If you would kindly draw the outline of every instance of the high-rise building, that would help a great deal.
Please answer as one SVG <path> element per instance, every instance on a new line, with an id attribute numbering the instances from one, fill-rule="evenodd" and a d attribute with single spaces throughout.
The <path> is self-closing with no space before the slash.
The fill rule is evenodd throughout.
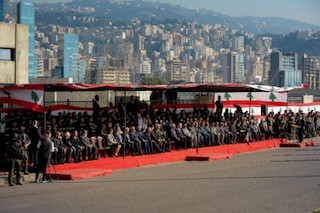
<path id="1" fill-rule="evenodd" d="M 309 89 L 315 89 L 313 90 L 320 89 L 320 57 L 316 57 L 312 56 L 302 55 L 299 60 L 299 67 L 302 71 L 302 81 L 303 83 L 308 85 Z"/>
<path id="2" fill-rule="evenodd" d="M 244 59 L 244 58 L 243 54 L 234 52 L 230 52 L 226 54 L 225 54 L 223 58 L 223 82 L 226 83 L 244 83 L 245 79 Z"/>
<path id="3" fill-rule="evenodd" d="M 302 71 L 298 69 L 298 54 L 296 53 L 288 53 L 276 51 L 273 51 L 270 56 L 271 59 L 270 64 L 269 80 L 269 85 L 276 86 L 285 87 L 300 86 L 302 83 Z"/>
<path id="4" fill-rule="evenodd" d="M 35 17 L 34 6 L 32 2 L 31 2 L 22 1 L 17 4 L 17 21 L 18 23 L 28 25 L 29 30 L 28 39 L 29 37 L 28 58 L 28 78 L 30 83 L 32 78 L 38 78 L 37 61 L 36 63 L 35 52 L 35 32 L 34 27 L 35 29 Z"/>
<path id="5" fill-rule="evenodd" d="M 235 36 L 233 40 L 233 42 L 232 46 L 234 51 L 239 52 L 243 52 L 244 50 L 244 36 Z"/>
<path id="6" fill-rule="evenodd" d="M 5 7 L 4 1 L 6 0 L 0 0 L 0 22 L 4 22 L 4 17 L 5 19 L 4 14 L 4 5 Z"/>
<path id="7" fill-rule="evenodd" d="M 190 70 L 187 63 L 183 61 L 178 60 L 174 60 L 169 63 L 168 63 L 166 68 L 167 80 L 169 82 L 190 82 Z"/>
<path id="8" fill-rule="evenodd" d="M 74 80 L 76 80 L 75 78 L 78 74 L 78 54 L 79 50 L 78 45 L 78 35 L 74 34 L 64 34 L 62 43 L 59 48 L 62 48 L 63 56 L 63 78 L 74 78 Z"/>

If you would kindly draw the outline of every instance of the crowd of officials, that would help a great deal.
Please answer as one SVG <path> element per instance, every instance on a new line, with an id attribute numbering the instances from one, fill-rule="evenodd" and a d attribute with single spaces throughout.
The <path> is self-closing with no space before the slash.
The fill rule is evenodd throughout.
<path id="1" fill-rule="evenodd" d="M 301 112 L 297 113 L 290 111 L 282 113 L 269 113 L 266 118 L 259 121 L 247 112 L 243 112 L 240 106 L 236 106 L 237 110 L 233 114 L 223 107 L 223 103 L 219 97 L 215 104 L 215 110 L 210 111 L 205 107 L 195 107 L 189 112 L 182 110 L 178 112 L 176 108 L 161 108 L 155 111 L 152 106 L 145 103 L 132 96 L 130 101 L 125 104 L 122 98 L 117 105 L 117 110 L 100 110 L 98 95 L 93 100 L 93 114 L 89 116 L 87 112 L 80 113 L 70 112 L 53 115 L 50 110 L 44 115 L 28 111 L 19 112 L 19 111 L 8 112 L 5 118 L 5 135 L 10 139 L 7 151 L 9 162 L 9 186 L 14 185 L 13 174 L 16 170 L 16 184 L 21 184 L 20 170 L 28 175 L 28 167 L 36 167 L 36 182 L 39 182 L 39 173 L 43 172 L 42 179 L 45 183 L 46 169 L 49 164 L 60 164 L 90 160 L 95 160 L 102 156 L 118 156 L 151 154 L 171 151 L 173 144 L 175 149 L 184 149 L 263 140 L 264 139 L 284 137 L 292 137 L 292 131 L 296 129 L 298 140 L 302 141 L 304 137 L 314 137 L 319 129 L 320 113 L 311 111 L 306 115 Z"/>

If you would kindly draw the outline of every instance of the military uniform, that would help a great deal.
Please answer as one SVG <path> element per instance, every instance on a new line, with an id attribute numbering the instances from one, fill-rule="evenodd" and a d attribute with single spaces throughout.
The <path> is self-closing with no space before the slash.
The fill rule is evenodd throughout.
<path id="1" fill-rule="evenodd" d="M 24 130 L 20 130 L 22 131 L 20 135 L 19 133 L 19 138 L 21 141 L 23 146 L 22 153 L 23 157 L 22 164 L 22 170 L 26 175 L 29 174 L 28 169 L 28 159 L 29 161 L 28 152 L 28 147 L 31 143 L 31 142 L 28 135 L 25 132 L 24 134 Z"/>
<path id="2" fill-rule="evenodd" d="M 9 186 L 14 186 L 13 180 L 14 172 L 16 172 L 16 181 L 17 185 L 22 185 L 21 180 L 21 172 L 20 174 L 21 168 L 21 161 L 22 161 L 24 157 L 23 153 L 24 147 L 21 140 L 19 139 L 19 135 L 17 134 L 13 134 L 9 137 L 13 139 L 12 140 L 8 147 L 9 167 L 9 174 L 8 178 Z"/>

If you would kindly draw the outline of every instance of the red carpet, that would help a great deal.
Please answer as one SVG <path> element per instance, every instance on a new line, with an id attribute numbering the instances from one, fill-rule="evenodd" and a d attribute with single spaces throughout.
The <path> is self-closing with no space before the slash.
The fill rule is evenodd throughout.
<path id="1" fill-rule="evenodd" d="M 185 160 L 187 156 L 210 155 L 215 154 L 218 158 L 222 156 L 226 156 L 228 154 L 235 154 L 248 152 L 252 152 L 257 150 L 274 148 L 279 147 L 282 142 L 282 139 L 272 139 L 263 141 L 248 143 L 235 144 L 218 146 L 206 147 L 196 149 L 176 150 L 169 152 L 158 154 L 138 156 L 133 157 L 129 156 L 124 158 L 122 157 L 114 157 L 100 158 L 99 160 L 91 161 L 86 161 L 79 163 L 73 163 L 61 165 L 56 165 L 55 168 L 58 175 L 57 179 L 82 179 L 94 177 L 96 176 L 110 174 L 112 170 L 116 170 L 129 168 L 133 168 L 142 166 L 153 165 L 164 163 L 177 162 Z M 52 179 L 56 172 L 51 170 Z"/>

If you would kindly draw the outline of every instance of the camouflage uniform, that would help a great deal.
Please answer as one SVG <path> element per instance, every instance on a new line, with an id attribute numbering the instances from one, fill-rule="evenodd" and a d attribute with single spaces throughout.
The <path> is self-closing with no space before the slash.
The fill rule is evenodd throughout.
<path id="1" fill-rule="evenodd" d="M 22 185 L 21 180 L 21 172 L 20 174 L 21 168 L 21 163 L 24 158 L 24 147 L 21 140 L 19 139 L 19 135 L 15 133 L 11 136 L 12 140 L 8 147 L 9 161 L 9 174 L 8 178 L 9 186 L 13 186 L 13 180 L 14 172 L 16 172 L 16 181 L 17 185 Z"/>

